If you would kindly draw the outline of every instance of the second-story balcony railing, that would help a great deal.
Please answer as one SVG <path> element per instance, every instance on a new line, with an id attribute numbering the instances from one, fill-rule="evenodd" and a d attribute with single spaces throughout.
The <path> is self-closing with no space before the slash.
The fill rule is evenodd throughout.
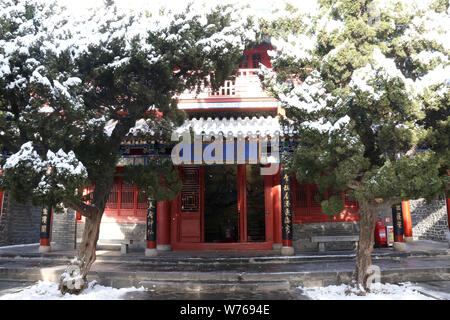
<path id="1" fill-rule="evenodd" d="M 268 97 L 268 96 L 263 89 L 258 74 L 259 69 L 239 69 L 236 76 L 225 81 L 224 85 L 216 91 L 206 87 L 202 89 L 200 93 L 184 91 L 178 98 L 181 100 L 196 99 L 201 99 L 227 97 Z"/>

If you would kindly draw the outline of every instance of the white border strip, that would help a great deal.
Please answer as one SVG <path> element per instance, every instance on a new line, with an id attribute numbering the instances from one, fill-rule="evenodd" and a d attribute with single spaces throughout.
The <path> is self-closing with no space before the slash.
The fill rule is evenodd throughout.
<path id="1" fill-rule="evenodd" d="M 0 246 L 0 250 L 5 249 L 12 248 L 25 247 L 38 245 L 38 246 L 40 245 L 39 241 L 38 243 L 24 244 L 15 245 L 5 246 Z"/>

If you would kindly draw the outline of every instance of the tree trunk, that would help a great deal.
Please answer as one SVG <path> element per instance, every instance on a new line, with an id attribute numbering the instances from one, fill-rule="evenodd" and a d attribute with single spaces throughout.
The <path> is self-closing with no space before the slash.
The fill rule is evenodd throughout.
<path id="1" fill-rule="evenodd" d="M 363 288 L 364 291 L 368 291 L 370 285 L 371 267 L 372 265 L 371 254 L 373 250 L 374 242 L 374 232 L 375 224 L 378 212 L 377 213 L 378 206 L 365 201 L 360 202 L 360 229 L 359 240 L 356 257 L 356 266 L 354 274 L 354 278 L 357 288 L 359 289 Z"/>
<path id="2" fill-rule="evenodd" d="M 88 286 L 87 275 L 96 259 L 96 247 L 99 236 L 100 224 L 103 212 L 99 212 L 90 217 L 86 218 L 82 241 L 78 250 L 76 258 L 72 260 L 70 264 L 67 266 L 66 270 L 61 276 L 59 289 L 63 293 L 78 294 Z"/>

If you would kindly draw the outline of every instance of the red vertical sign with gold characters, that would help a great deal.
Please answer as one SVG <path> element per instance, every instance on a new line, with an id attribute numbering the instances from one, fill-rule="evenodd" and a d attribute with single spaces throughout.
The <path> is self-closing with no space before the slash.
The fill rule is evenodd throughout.
<path id="1" fill-rule="evenodd" d="M 288 242 L 285 244 L 291 246 L 292 238 L 292 206 L 291 185 L 291 181 L 289 175 L 286 171 L 282 169 L 281 172 L 281 189 L 282 211 L 282 238 L 284 242 Z"/>
<path id="2" fill-rule="evenodd" d="M 50 237 L 51 216 L 51 207 L 44 207 L 42 210 L 41 216 L 40 233 L 40 238 L 43 239 L 49 239 Z"/>

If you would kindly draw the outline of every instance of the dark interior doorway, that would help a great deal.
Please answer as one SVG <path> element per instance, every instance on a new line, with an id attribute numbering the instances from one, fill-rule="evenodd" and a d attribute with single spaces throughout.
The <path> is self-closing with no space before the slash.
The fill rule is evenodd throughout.
<path id="1" fill-rule="evenodd" d="M 226 243 L 238 242 L 238 215 L 237 211 L 238 205 L 237 182 L 237 165 L 212 165 L 210 166 L 205 166 L 204 185 L 204 220 L 205 242 Z"/>
<path id="2" fill-rule="evenodd" d="M 246 165 L 246 170 L 247 214 L 247 242 L 261 242 L 265 241 L 265 205 L 264 182 L 264 176 L 261 175 L 259 165 Z"/>

